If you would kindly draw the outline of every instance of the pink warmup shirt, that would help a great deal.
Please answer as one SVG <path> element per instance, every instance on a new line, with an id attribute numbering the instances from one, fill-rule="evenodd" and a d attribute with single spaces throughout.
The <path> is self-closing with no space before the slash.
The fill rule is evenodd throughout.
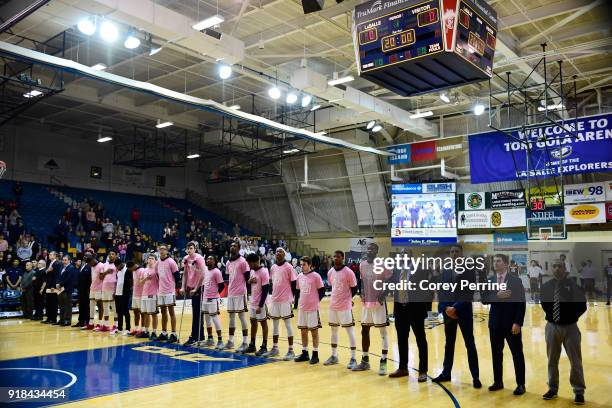
<path id="1" fill-rule="evenodd" d="M 95 265 L 95 266 L 91 268 L 91 272 L 92 282 L 90 286 L 90 292 L 97 292 L 102 291 L 102 281 L 100 278 L 100 273 L 105 270 L 104 269 L 104 264 L 99 262 Z"/>
<path id="2" fill-rule="evenodd" d="M 115 292 L 116 288 L 117 280 L 117 270 L 114 264 L 106 262 L 104 265 L 103 271 L 112 270 L 111 273 L 105 275 L 102 285 L 102 291 L 107 292 Z"/>
<path id="3" fill-rule="evenodd" d="M 352 310 L 352 296 L 351 287 L 357 286 L 357 283 L 355 275 L 351 269 L 345 266 L 340 271 L 336 270 L 333 266 L 328 273 L 328 279 L 332 287 L 330 303 L 330 310 L 339 311 Z"/>
<path id="4" fill-rule="evenodd" d="M 320 302 L 319 298 L 318 289 L 324 287 L 323 281 L 320 275 L 316 272 L 298 274 L 296 286 L 299 291 L 300 289 L 299 304 L 299 309 L 306 312 L 318 311 Z"/>
<path id="5" fill-rule="evenodd" d="M 214 269 L 206 271 L 204 281 L 204 298 L 211 299 L 215 298 L 219 298 L 218 285 L 224 282 L 223 277 L 221 272 L 218 268 L 214 268 Z"/>
<path id="6" fill-rule="evenodd" d="M 258 307 L 261 299 L 262 293 L 262 286 L 268 284 L 270 280 L 270 277 L 268 269 L 264 267 L 260 267 L 260 269 L 256 270 L 251 270 L 250 275 L 251 278 L 255 278 L 256 282 L 251 284 L 251 305 L 254 307 Z"/>
<path id="7" fill-rule="evenodd" d="M 241 256 L 235 260 L 227 262 L 226 267 L 226 271 L 229 275 L 229 279 L 228 296 L 244 296 L 247 292 L 246 283 L 244 279 L 244 272 L 249 271 L 250 267 L 244 257 Z"/>
<path id="8" fill-rule="evenodd" d="M 375 285 L 375 281 L 379 280 L 384 281 L 388 280 L 392 275 L 392 271 L 383 267 L 382 273 L 378 274 L 374 272 L 374 263 L 370 263 L 366 260 L 363 260 L 359 266 L 362 288 L 363 306 L 366 308 L 372 308 L 380 305 L 378 299 L 384 292 L 382 285 L 378 284 Z M 375 286 L 381 287 L 378 291 Z"/>
<path id="9" fill-rule="evenodd" d="M 143 288 L 143 284 L 140 281 L 140 280 L 145 269 L 143 268 L 138 268 L 133 274 L 133 297 L 141 297 Z"/>
<path id="10" fill-rule="evenodd" d="M 151 276 L 151 279 L 144 281 L 142 289 L 142 297 L 147 296 L 156 296 L 158 293 L 159 284 L 159 280 L 158 275 L 155 268 L 147 268 L 143 270 L 142 269 L 140 278 L 144 279 Z"/>
<path id="11" fill-rule="evenodd" d="M 274 264 L 270 270 L 270 277 L 273 285 L 272 290 L 272 295 L 271 300 L 275 303 L 291 303 L 295 300 L 291 288 L 291 282 L 297 280 L 297 275 L 292 265 L 285 261 L 282 265 Z"/>
<path id="12" fill-rule="evenodd" d="M 207 269 L 205 261 L 201 254 L 195 254 L 192 256 L 187 255 L 183 258 L 184 272 L 183 278 L 186 283 L 186 288 L 195 289 L 201 285 L 203 281 L 204 276 Z M 195 266 L 193 265 L 195 262 Z"/>
<path id="13" fill-rule="evenodd" d="M 158 295 L 170 295 L 175 294 L 176 290 L 176 286 L 175 279 L 173 274 L 178 271 L 178 267 L 175 261 L 170 257 L 166 257 L 165 259 L 161 259 L 157 262 L 155 267 L 157 274 L 159 278 L 159 284 Z"/>

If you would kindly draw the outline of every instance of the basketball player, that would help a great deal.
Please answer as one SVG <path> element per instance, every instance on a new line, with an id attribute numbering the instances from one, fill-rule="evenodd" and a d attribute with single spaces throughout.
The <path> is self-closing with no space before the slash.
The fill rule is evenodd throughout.
<path id="1" fill-rule="evenodd" d="M 139 270 L 138 277 L 142 285 L 142 291 L 140 311 L 142 315 L 143 325 L 143 330 L 141 334 L 135 337 L 142 338 L 148 338 L 153 341 L 158 339 L 156 332 L 158 321 L 157 317 L 158 309 L 157 305 L 159 282 L 159 278 L 156 269 L 156 257 L 154 254 L 150 254 L 147 259 L 147 268 Z M 152 330 L 149 336 L 149 325 L 152 319 Z"/>
<path id="2" fill-rule="evenodd" d="M 91 280 L 89 300 L 90 304 L 90 319 L 84 329 L 87 330 L 91 330 L 100 331 L 103 318 L 102 286 L 101 272 L 102 273 L 104 269 L 104 265 L 97 260 L 94 254 L 86 254 L 84 259 L 86 259 L 90 267 L 91 273 Z M 98 309 L 98 320 L 95 319 L 96 311 L 96 305 Z"/>
<path id="3" fill-rule="evenodd" d="M 334 253 L 334 266 L 328 271 L 328 279 L 331 285 L 332 289 L 329 308 L 329 323 L 332 332 L 331 337 L 332 356 L 325 361 L 324 366 L 338 364 L 337 348 L 338 342 L 338 326 L 346 328 L 350 343 L 351 357 L 347 368 L 352 369 L 357 365 L 355 357 L 356 343 L 354 329 L 354 321 L 352 313 L 352 308 L 353 304 L 352 299 L 357 291 L 357 284 L 355 275 L 352 270 L 344 264 L 344 252 L 337 249 Z"/>
<path id="4" fill-rule="evenodd" d="M 142 271 L 144 271 L 144 268 L 140 267 L 134 271 L 133 276 L 133 286 L 132 301 L 131 305 L 134 315 L 134 328 L 129 334 L 133 336 L 137 336 L 142 333 L 141 323 L 141 312 L 140 310 L 143 284 L 141 280 Z M 142 320 L 144 320 L 143 316 Z"/>
<path id="5" fill-rule="evenodd" d="M 362 286 L 361 289 L 362 311 L 361 326 L 362 344 L 363 354 L 361 362 L 353 368 L 353 371 L 362 371 L 370 369 L 369 357 L 368 353 L 370 344 L 370 328 L 373 326 L 379 328 L 382 341 L 382 355 L 379 368 L 379 375 L 384 376 L 387 372 L 388 337 L 387 330 L 389 323 L 385 294 L 381 282 L 375 283 L 375 281 L 381 281 L 388 280 L 393 274 L 391 270 L 385 268 L 380 274 L 374 272 L 374 260 L 378 254 L 379 246 L 375 243 L 371 243 L 367 246 L 366 259 L 362 261 L 359 266 Z M 375 287 L 381 287 L 378 291 Z"/>
<path id="6" fill-rule="evenodd" d="M 207 267 L 205 274 L 203 288 L 203 299 L 202 312 L 204 315 L 208 339 L 205 345 L 209 347 L 214 346 L 214 341 L 212 335 L 212 325 L 214 324 L 218 339 L 216 349 L 223 350 L 224 346 L 222 339 L 221 324 L 219 318 L 219 297 L 224 288 L 224 282 L 222 274 L 216 265 L 217 261 L 214 256 L 207 257 Z"/>
<path id="7" fill-rule="evenodd" d="M 226 271 L 229 276 L 227 310 L 229 314 L 229 339 L 225 346 L 226 350 L 234 348 L 234 335 L 236 327 L 235 318 L 238 313 L 242 329 L 242 345 L 235 351 L 240 352 L 244 352 L 248 346 L 247 341 L 248 333 L 246 313 L 248 311 L 247 306 L 247 290 L 246 283 L 250 276 L 250 269 L 248 263 L 240 254 L 240 245 L 239 241 L 233 241 L 230 247 L 230 258 L 227 262 L 226 267 Z"/>
<path id="8" fill-rule="evenodd" d="M 285 251 L 282 247 L 278 247 L 275 252 L 276 262 L 271 268 L 270 273 L 272 284 L 272 293 L 270 309 L 270 317 L 273 322 L 273 348 L 264 356 L 269 357 L 278 356 L 279 352 L 278 348 L 279 328 L 280 319 L 282 319 L 286 328 L 288 339 L 288 351 L 282 360 L 291 362 L 295 357 L 293 346 L 292 319 L 293 315 L 292 308 L 295 295 L 297 275 L 292 265 L 285 260 Z"/>
<path id="9" fill-rule="evenodd" d="M 249 307 L 249 312 L 251 324 L 251 341 L 244 353 L 255 353 L 258 357 L 267 352 L 267 344 L 268 332 L 267 319 L 268 319 L 266 302 L 269 289 L 270 276 L 267 268 L 260 265 L 260 255 L 253 253 L 247 255 L 246 259 L 251 270 L 247 283 L 251 285 L 251 301 Z M 257 323 L 261 323 L 263 340 L 260 349 L 256 352 L 255 344 L 257 332 Z"/>
<path id="10" fill-rule="evenodd" d="M 197 243 L 194 241 L 187 243 L 187 254 L 183 259 L 184 272 L 182 282 L 182 286 L 180 290 L 180 295 L 188 294 L 191 299 L 192 305 L 192 325 L 190 338 L 183 344 L 187 346 L 196 343 L 203 339 L 203 329 L 200 309 L 201 307 L 201 288 L 206 270 L 206 266 L 204 258 L 197 251 Z"/>
<path id="11" fill-rule="evenodd" d="M 178 273 L 178 267 L 175 261 L 168 255 L 168 249 L 166 245 L 160 245 L 159 250 L 160 257 L 155 267 L 159 280 L 159 284 L 157 296 L 157 303 L 161 310 L 162 320 L 162 331 L 157 340 L 173 343 L 178 341 L 176 333 L 176 318 L 174 308 L 176 301 L 176 297 L 175 293 L 176 287 L 176 276 Z M 169 314 L 172 332 L 169 337 L 167 333 L 168 317 Z"/>
<path id="12" fill-rule="evenodd" d="M 301 355 L 295 358 L 294 362 L 301 362 L 308 361 L 312 364 L 316 364 L 319 362 L 318 353 L 319 338 L 318 329 L 322 327 L 320 322 L 319 311 L 320 300 L 324 297 L 325 293 L 324 283 L 320 275 L 311 269 L 312 265 L 310 258 L 304 256 L 300 260 L 302 272 L 296 279 L 297 296 L 299 300 L 298 315 L 298 327 L 301 331 L 302 344 L 303 348 Z M 308 331 L 310 331 L 312 336 L 313 348 L 312 356 L 309 361 L 308 347 Z"/>
<path id="13" fill-rule="evenodd" d="M 110 326 L 110 313 L 113 308 L 114 310 L 114 295 L 116 290 L 117 278 L 117 270 L 114 263 L 117 258 L 116 252 L 112 250 L 108 253 L 107 261 L 104 265 L 104 271 L 100 274 L 103 278 L 102 285 L 102 298 L 104 314 L 104 320 L 102 327 L 99 331 L 107 332 L 109 331 L 114 332 L 116 329 L 116 325 Z M 116 319 L 116 312 L 114 312 L 114 319 Z"/>

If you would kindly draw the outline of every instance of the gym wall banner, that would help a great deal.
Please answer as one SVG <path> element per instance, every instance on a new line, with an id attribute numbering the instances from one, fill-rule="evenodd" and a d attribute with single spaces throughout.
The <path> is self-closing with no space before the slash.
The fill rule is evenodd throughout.
<path id="1" fill-rule="evenodd" d="M 509 228 L 525 226 L 526 222 L 525 209 L 523 208 L 517 208 L 514 209 L 491 210 L 490 214 L 491 220 L 491 228 Z"/>
<path id="2" fill-rule="evenodd" d="M 612 203 L 610 202 L 609 202 L 605 204 L 606 217 L 606 221 L 608 222 L 612 222 Z"/>
<path id="3" fill-rule="evenodd" d="M 473 135 L 469 136 L 470 171 L 472 184 L 508 181 L 528 178 L 527 170 L 526 145 L 516 139 L 530 142 L 532 151 L 529 162 L 529 177 L 542 177 L 563 174 L 574 174 L 612 171 L 612 115 L 606 114 L 581 118 L 576 121 L 565 121 L 565 127 L 569 132 L 558 126 L 545 126 L 525 132 L 519 131 L 512 132 L 514 138 L 497 131 Z M 544 136 L 553 139 L 546 142 L 539 140 Z"/>
<path id="4" fill-rule="evenodd" d="M 605 203 L 595 203 L 591 204 L 565 205 L 565 220 L 566 224 L 581 224 L 606 223 L 606 212 Z"/>
<path id="5" fill-rule="evenodd" d="M 607 181 L 609 182 L 605 182 L 605 188 L 606 192 L 605 193 L 606 197 L 606 201 L 612 201 L 612 181 Z"/>
<path id="6" fill-rule="evenodd" d="M 486 196 L 485 192 L 474 192 L 470 193 L 466 193 L 461 195 L 463 199 L 463 209 L 467 211 L 482 210 L 486 209 Z"/>
<path id="7" fill-rule="evenodd" d="M 481 211 L 459 211 L 458 216 L 458 229 L 473 229 L 484 228 L 486 229 L 491 228 L 491 224 L 490 211 L 486 210 Z"/>
<path id="8" fill-rule="evenodd" d="M 572 184 L 564 186 L 564 204 L 583 203 L 602 202 L 606 200 L 605 183 Z"/>
<path id="9" fill-rule="evenodd" d="M 531 200 L 536 199 L 544 199 L 545 205 L 555 207 L 561 205 L 561 185 L 549 185 L 547 186 L 541 186 L 533 187 L 529 189 L 530 194 L 529 195 Z"/>
<path id="10" fill-rule="evenodd" d="M 491 192 L 491 209 L 513 208 L 520 207 L 525 207 L 526 205 L 525 192 L 520 189 L 515 190 L 509 190 L 497 191 Z"/>
<path id="11" fill-rule="evenodd" d="M 388 148 L 389 152 L 394 154 L 388 158 L 388 163 L 393 165 L 439 159 L 458 155 L 463 150 L 463 137 L 458 136 L 422 142 L 393 146 Z"/>

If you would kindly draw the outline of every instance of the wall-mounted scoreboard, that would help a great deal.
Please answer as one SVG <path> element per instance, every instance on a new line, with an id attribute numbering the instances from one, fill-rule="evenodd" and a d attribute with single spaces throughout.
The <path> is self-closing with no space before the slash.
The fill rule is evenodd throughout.
<path id="1" fill-rule="evenodd" d="M 353 33 L 358 69 L 361 76 L 403 96 L 422 94 L 446 88 L 489 79 L 492 75 L 492 69 L 497 33 L 497 14 L 484 0 L 376 0 L 363 3 L 355 8 L 353 18 L 354 22 Z"/>

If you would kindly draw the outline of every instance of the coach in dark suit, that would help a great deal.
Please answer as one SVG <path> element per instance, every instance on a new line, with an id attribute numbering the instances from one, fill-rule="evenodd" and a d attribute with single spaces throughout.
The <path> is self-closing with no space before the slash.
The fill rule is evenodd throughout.
<path id="1" fill-rule="evenodd" d="M 472 307 L 473 291 L 468 288 L 460 289 L 463 281 L 473 283 L 476 279 L 475 271 L 467 269 L 460 270 L 444 269 L 439 278 L 439 282 L 446 283 L 457 283 L 457 291 L 445 290 L 438 291 L 438 311 L 444 315 L 445 341 L 445 350 L 442 373 L 432 380 L 436 382 L 443 382 L 450 381 L 454 358 L 455 344 L 458 326 L 461 331 L 467 351 L 469 367 L 473 380 L 474 389 L 482 387 L 479 377 L 478 357 L 473 334 L 473 311 Z M 463 256 L 462 247 L 458 245 L 453 245 L 450 250 L 450 257 L 455 261 Z"/>
<path id="2" fill-rule="evenodd" d="M 78 270 L 73 266 L 69 255 L 65 255 L 62 259 L 62 267 L 59 275 L 57 284 L 59 293 L 58 298 L 60 311 L 59 326 L 70 326 L 72 318 L 72 295 L 78 276 Z"/>
<path id="3" fill-rule="evenodd" d="M 52 324 L 56 325 L 60 323 L 57 321 L 58 307 L 58 296 L 56 292 L 56 286 L 58 277 L 62 267 L 62 263 L 57 258 L 57 253 L 53 251 L 49 253 L 49 265 L 46 271 L 45 280 L 45 309 L 47 320 L 40 322 L 46 324 Z"/>
<path id="4" fill-rule="evenodd" d="M 78 321 L 73 327 L 82 327 L 86 326 L 89 320 L 90 311 L 89 306 L 89 300 L 91 281 L 91 268 L 89 265 L 89 260 L 91 259 L 91 255 L 85 254 L 79 266 L 77 260 L 78 277 L 77 281 L 78 297 L 78 306 L 79 310 Z"/>
<path id="5" fill-rule="evenodd" d="M 521 279 L 509 273 L 508 255 L 496 254 L 493 258 L 493 265 L 496 275 L 490 279 L 489 283 L 506 284 L 506 290 L 483 291 L 483 303 L 491 305 L 489 315 L 489 328 L 492 356 L 494 383 L 489 387 L 489 391 L 495 391 L 503 389 L 503 357 L 504 341 L 508 343 L 513 359 L 517 386 L 513 393 L 517 395 L 525 394 L 525 362 L 521 332 L 525 315 L 526 305 L 524 289 Z"/>
<path id="6" fill-rule="evenodd" d="M 431 304 L 431 297 L 427 291 L 419 290 L 419 283 L 424 280 L 427 280 L 427 272 L 421 269 L 414 271 L 412 265 L 409 269 L 400 271 L 395 283 L 403 283 L 408 281 L 414 284 L 417 289 L 413 290 L 394 290 L 394 308 L 395 326 L 397 335 L 399 358 L 399 366 L 397 370 L 389 375 L 390 378 L 395 378 L 408 376 L 408 355 L 409 347 L 408 343 L 409 333 L 411 328 L 414 333 L 419 353 L 419 370 L 418 381 L 423 382 L 427 381 L 428 361 L 428 348 L 425 331 L 424 322 Z M 408 256 L 412 256 L 411 252 Z"/>

